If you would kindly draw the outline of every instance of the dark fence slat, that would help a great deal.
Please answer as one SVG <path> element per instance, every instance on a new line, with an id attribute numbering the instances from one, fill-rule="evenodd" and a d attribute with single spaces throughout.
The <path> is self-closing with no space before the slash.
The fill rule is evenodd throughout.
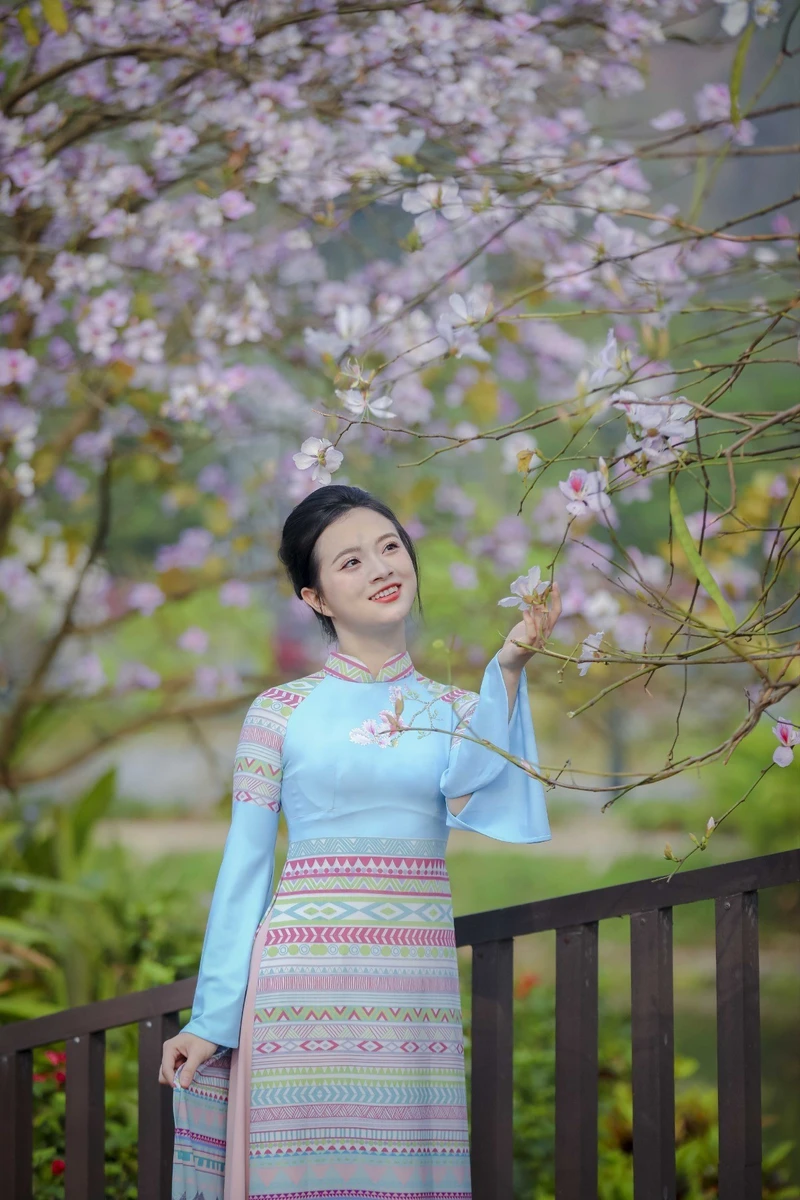
<path id="1" fill-rule="evenodd" d="M 3 1182 L 3 1193 L 11 1200 L 32 1200 L 33 1194 L 32 1156 L 33 1152 L 32 1071 L 32 1051 L 25 1050 L 0 1056 L 0 1178 Z"/>
<path id="2" fill-rule="evenodd" d="M 105 1159 L 105 1030 L 69 1039 L 66 1044 L 65 1188 L 65 1200 L 103 1200 L 105 1193 L 104 1175 Z"/>
<path id="3" fill-rule="evenodd" d="M 158 1069 L 161 1061 L 163 1042 L 178 1032 L 178 1013 L 171 1013 L 139 1022 L 138 1086 L 139 1140 L 138 1181 L 138 1200 L 169 1200 L 171 1185 L 172 1153 L 174 1132 L 172 1107 L 173 1091 L 158 1082 Z"/>
<path id="4" fill-rule="evenodd" d="M 555 1187 L 558 1200 L 585 1200 L 597 1196 L 598 1178 L 597 1145 L 598 1121 L 598 928 L 596 922 L 558 931 L 556 939 L 556 1034 L 555 1115 L 556 1142 L 555 1165 Z"/>
<path id="5" fill-rule="evenodd" d="M 667 908 L 631 915 L 630 923 L 634 1196 L 636 1200 L 676 1200 L 673 983 L 672 932 L 672 910 Z"/>
<path id="6" fill-rule="evenodd" d="M 471 1160 L 473 1200 L 513 1200 L 513 941 L 508 939 L 475 947 L 472 959 L 472 1062 L 471 1095 L 472 1144 Z"/>
<path id="7" fill-rule="evenodd" d="M 719 1194 L 726 1200 L 759 1200 L 762 1194 L 761 1083 L 758 914 L 758 894 L 753 891 L 719 897 L 716 901 L 717 1011 L 717 1056 L 719 1119 Z"/>

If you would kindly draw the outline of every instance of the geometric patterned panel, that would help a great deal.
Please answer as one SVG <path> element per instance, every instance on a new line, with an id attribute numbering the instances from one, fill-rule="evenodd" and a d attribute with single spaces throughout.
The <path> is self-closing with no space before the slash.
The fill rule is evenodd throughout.
<path id="1" fill-rule="evenodd" d="M 234 760 L 233 800 L 260 804 L 276 812 L 281 811 L 280 788 L 282 773 L 282 749 L 288 720 L 292 712 L 314 689 L 324 677 L 324 672 L 320 671 L 281 687 L 268 688 L 253 701 L 244 720 Z"/>
<path id="2" fill-rule="evenodd" d="M 450 888 L 442 841 L 431 839 L 321 837 L 290 843 L 284 872 L 264 921 L 267 927 L 258 975 L 253 1030 L 250 1086 L 249 1200 L 344 1200 L 471 1200 L 460 996 Z"/>

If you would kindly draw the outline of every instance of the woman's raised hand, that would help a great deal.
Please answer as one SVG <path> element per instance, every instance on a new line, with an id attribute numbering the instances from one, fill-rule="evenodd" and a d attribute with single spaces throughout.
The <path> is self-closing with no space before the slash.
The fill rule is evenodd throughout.
<path id="1" fill-rule="evenodd" d="M 543 648 L 562 612 L 562 603 L 558 584 L 554 582 L 541 599 L 521 611 L 523 619 L 510 630 L 498 654 L 499 664 L 512 670 L 521 670 L 533 654 L 533 650 L 526 650 L 514 644 L 518 641 L 539 649 Z"/>
<path id="2" fill-rule="evenodd" d="M 198 1068 L 217 1051 L 217 1044 L 206 1040 L 193 1034 L 183 1032 L 164 1042 L 162 1060 L 159 1072 L 159 1082 L 171 1087 L 175 1087 L 175 1072 L 178 1067 L 182 1067 L 180 1083 L 180 1088 L 188 1088 L 191 1083 Z"/>

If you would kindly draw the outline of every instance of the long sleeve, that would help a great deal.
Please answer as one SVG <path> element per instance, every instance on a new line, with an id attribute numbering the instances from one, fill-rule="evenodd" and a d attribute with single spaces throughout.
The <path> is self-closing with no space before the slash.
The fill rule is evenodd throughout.
<path id="1" fill-rule="evenodd" d="M 254 701 L 246 715 L 237 748 L 234 769 L 232 819 L 209 913 L 191 1019 L 184 1030 L 222 1046 L 237 1048 L 255 933 L 269 903 L 273 886 L 274 856 L 279 821 L 283 734 L 287 720 L 270 701 L 268 691 Z"/>
<path id="2" fill-rule="evenodd" d="M 439 785 L 445 799 L 471 795 L 458 816 L 447 811 L 446 823 L 450 827 L 478 832 L 498 840 L 515 843 L 528 843 L 549 840 L 551 836 L 543 785 L 523 770 L 493 751 L 462 738 L 454 737 L 447 765 Z M 496 654 L 486 667 L 479 694 L 453 707 L 453 728 L 462 720 L 461 727 L 508 752 L 538 767 L 538 756 L 528 696 L 526 671 L 522 671 L 518 691 L 510 718 L 508 714 L 508 695 L 498 659 Z"/>

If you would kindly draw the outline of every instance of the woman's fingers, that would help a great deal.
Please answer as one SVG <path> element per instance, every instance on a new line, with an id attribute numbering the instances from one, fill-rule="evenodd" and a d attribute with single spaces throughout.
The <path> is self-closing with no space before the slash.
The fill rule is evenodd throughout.
<path id="1" fill-rule="evenodd" d="M 216 1044 L 191 1034 L 183 1032 L 164 1043 L 161 1066 L 159 1072 L 159 1082 L 168 1086 L 186 1088 L 190 1085 L 199 1066 L 213 1056 L 217 1048 Z M 179 1068 L 181 1073 L 180 1081 L 176 1081 L 176 1072 Z"/>
<path id="2" fill-rule="evenodd" d="M 191 1084 L 194 1078 L 195 1073 L 208 1056 L 202 1048 L 192 1047 L 181 1070 L 180 1085 L 182 1089 L 188 1088 Z"/>
<path id="3" fill-rule="evenodd" d="M 159 1072 L 159 1082 L 169 1086 L 174 1086 L 174 1076 L 176 1067 L 183 1061 L 185 1057 L 175 1043 L 173 1038 L 164 1043 L 162 1056 L 162 1060 Z"/>

